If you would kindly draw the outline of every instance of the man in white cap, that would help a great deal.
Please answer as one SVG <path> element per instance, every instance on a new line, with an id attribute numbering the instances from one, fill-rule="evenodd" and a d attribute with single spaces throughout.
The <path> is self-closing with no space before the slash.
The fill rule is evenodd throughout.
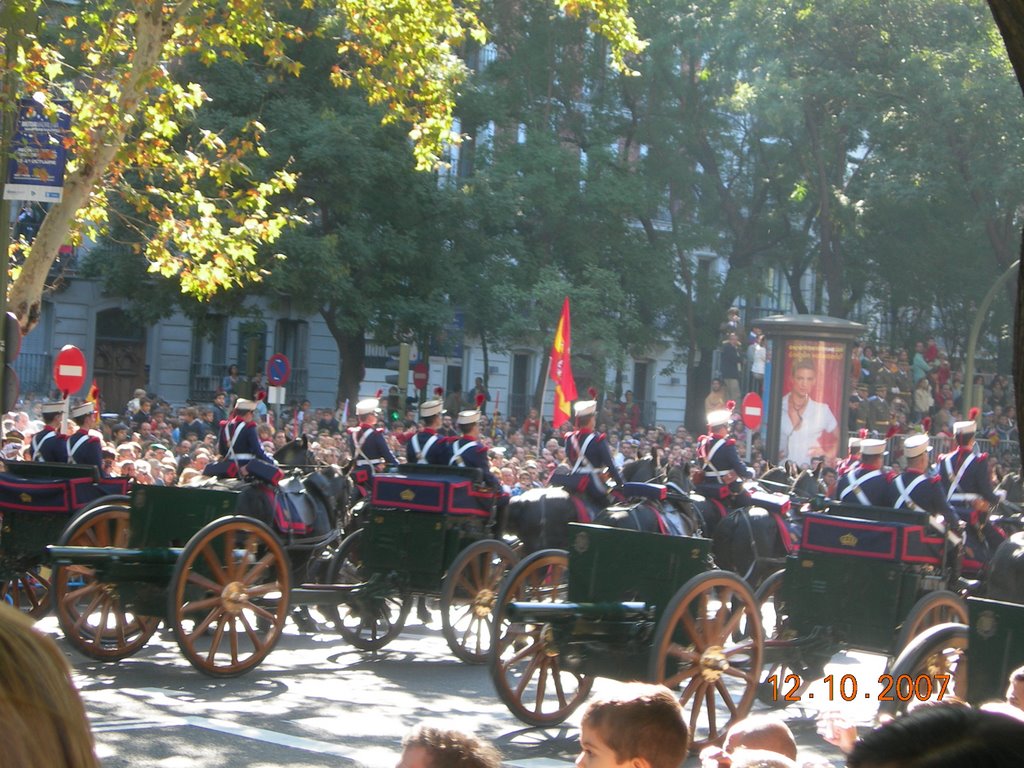
<path id="1" fill-rule="evenodd" d="M 102 444 L 99 438 L 90 433 L 95 424 L 95 405 L 88 401 L 70 409 L 70 416 L 78 428 L 76 432 L 66 438 L 67 463 L 92 465 L 96 466 L 101 476 L 105 476 L 103 469 Z"/>
<path id="2" fill-rule="evenodd" d="M 66 437 L 61 434 L 61 423 L 65 407 L 65 401 L 57 401 L 41 405 L 41 414 L 44 425 L 43 429 L 33 435 L 30 442 L 29 449 L 31 460 L 38 462 L 50 462 L 67 463 L 68 459 Z"/>
<path id="3" fill-rule="evenodd" d="M 484 482 L 502 495 L 502 489 L 500 480 L 491 470 L 487 447 L 480 440 L 480 421 L 481 413 L 478 409 L 459 411 L 457 422 L 458 427 L 462 434 L 451 443 L 452 456 L 448 464 L 455 466 L 473 467 L 481 470 Z"/>
<path id="4" fill-rule="evenodd" d="M 839 478 L 836 488 L 836 495 L 841 502 L 866 506 L 892 507 L 896 497 L 893 483 L 895 475 L 884 471 L 882 464 L 887 441 L 875 439 L 862 439 L 860 447 L 861 451 L 860 465 Z"/>
<path id="5" fill-rule="evenodd" d="M 595 425 L 597 404 L 595 399 L 575 402 L 574 407 L 576 429 L 566 435 L 565 442 L 566 461 L 570 468 L 570 476 L 579 473 L 589 473 L 593 478 L 592 489 L 606 501 L 607 488 L 602 475 L 605 473 L 621 487 L 624 482 L 610 450 L 606 435 L 595 431 Z"/>
<path id="6" fill-rule="evenodd" d="M 352 477 L 362 495 L 369 496 L 371 478 L 380 465 L 397 465 L 397 460 L 389 447 L 385 438 L 383 428 L 377 425 L 380 396 L 380 391 L 376 397 L 363 399 L 357 402 L 356 413 L 360 421 L 359 426 L 348 428 L 347 433 L 350 451 L 353 461 Z"/>
<path id="7" fill-rule="evenodd" d="M 858 434 L 848 438 L 848 451 L 847 456 L 838 462 L 836 466 L 836 474 L 840 477 L 858 466 L 860 462 L 861 441 L 867 437 L 867 429 L 861 429 Z"/>
<path id="8" fill-rule="evenodd" d="M 229 466 L 233 464 L 236 474 L 245 474 L 244 470 L 251 461 L 258 460 L 272 467 L 276 466 L 274 460 L 264 451 L 253 416 L 257 404 L 252 400 L 241 398 L 236 401 L 230 418 L 222 423 L 219 431 L 218 448 L 223 462 L 229 462 Z M 229 476 L 233 474 L 229 469 Z"/>
<path id="9" fill-rule="evenodd" d="M 927 512 L 931 515 L 940 517 L 947 528 L 955 525 L 957 518 L 946 498 L 939 475 L 928 473 L 930 462 L 930 440 L 928 434 L 915 434 L 904 438 L 904 456 L 907 465 L 905 470 L 894 478 L 893 482 L 897 496 L 893 506 L 897 508 L 905 508 Z"/>
<path id="10" fill-rule="evenodd" d="M 743 486 L 742 482 L 753 477 L 754 473 L 739 456 L 735 440 L 729 435 L 730 425 L 734 417 L 735 401 L 728 401 L 725 408 L 707 414 L 708 433 L 700 437 L 698 443 L 698 455 L 702 465 L 703 477 L 696 487 L 699 493 L 730 509 L 736 509 L 753 504 L 753 500 Z"/>
<path id="11" fill-rule="evenodd" d="M 974 518 L 971 522 L 977 522 L 977 516 L 986 514 L 999 498 L 992 489 L 988 463 L 988 454 L 974 452 L 978 408 L 971 408 L 967 420 L 954 422 L 953 430 L 956 449 L 938 458 L 938 470 L 947 500 L 962 518 Z"/>
<path id="12" fill-rule="evenodd" d="M 406 447 L 408 463 L 440 465 L 448 465 L 452 455 L 452 445 L 450 440 L 438 433 L 444 411 L 443 402 L 439 395 L 444 393 L 440 388 L 435 391 L 436 399 L 424 401 L 421 405 L 419 412 L 423 425 L 422 429 L 411 436 Z"/>

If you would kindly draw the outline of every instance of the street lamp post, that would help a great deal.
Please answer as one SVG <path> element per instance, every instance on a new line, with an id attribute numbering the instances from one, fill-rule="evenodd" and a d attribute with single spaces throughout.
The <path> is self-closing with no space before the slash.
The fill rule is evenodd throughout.
<path id="1" fill-rule="evenodd" d="M 963 412 L 967 414 L 974 405 L 980 405 L 981 397 L 976 404 L 975 397 L 976 393 L 974 384 L 976 347 L 981 328 L 990 306 L 999 291 L 1019 267 L 1020 263 L 1019 258 L 998 278 L 987 293 L 978 309 L 971 328 L 967 344 L 963 401 Z"/>

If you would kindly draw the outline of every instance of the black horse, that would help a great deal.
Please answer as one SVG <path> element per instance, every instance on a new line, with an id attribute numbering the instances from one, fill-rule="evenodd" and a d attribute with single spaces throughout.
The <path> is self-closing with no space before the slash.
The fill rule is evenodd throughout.
<path id="1" fill-rule="evenodd" d="M 777 504 L 775 498 L 754 496 L 760 504 L 731 511 L 714 527 L 712 552 L 717 565 L 723 569 L 735 571 L 755 587 L 769 575 L 783 566 L 786 557 L 798 543 L 802 525 L 801 506 L 824 494 L 826 489 L 820 477 L 822 467 L 798 471 L 795 464 L 788 463 L 768 469 L 757 481 L 759 486 L 773 494 L 785 494 L 789 501 L 788 505 Z"/>
<path id="2" fill-rule="evenodd" d="M 699 535 L 699 521 L 686 495 L 679 489 L 674 489 L 669 484 L 665 501 L 620 497 L 611 506 L 601 509 L 590 507 L 582 500 L 574 497 L 561 487 L 554 486 L 532 489 L 510 499 L 507 517 L 508 530 L 516 535 L 523 544 L 525 554 L 548 548 L 568 549 L 568 523 L 583 521 L 636 530 L 684 535 Z M 630 483 L 643 483 L 664 477 L 656 456 L 648 456 L 625 465 L 622 470 L 623 479 Z"/>
<path id="3" fill-rule="evenodd" d="M 1024 532 L 1019 532 L 1012 535 L 997 548 L 989 563 L 989 572 L 984 595 L 992 599 L 1024 604 Z"/>

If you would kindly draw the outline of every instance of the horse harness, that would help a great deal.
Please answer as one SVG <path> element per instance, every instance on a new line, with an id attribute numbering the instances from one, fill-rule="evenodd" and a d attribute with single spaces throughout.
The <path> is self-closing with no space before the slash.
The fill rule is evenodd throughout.
<path id="1" fill-rule="evenodd" d="M 840 501 L 845 500 L 847 496 L 851 493 L 855 494 L 859 502 L 865 506 L 871 506 L 871 501 L 863 491 L 860 486 L 865 482 L 875 477 L 883 475 L 881 469 L 874 469 L 869 471 L 862 476 L 858 476 L 859 468 L 850 471 L 847 475 L 850 479 L 850 484 L 844 489 L 840 495 Z"/>

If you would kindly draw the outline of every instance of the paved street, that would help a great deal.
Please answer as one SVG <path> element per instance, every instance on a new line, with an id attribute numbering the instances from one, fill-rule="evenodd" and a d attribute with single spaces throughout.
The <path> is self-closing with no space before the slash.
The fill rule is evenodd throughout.
<path id="1" fill-rule="evenodd" d="M 202 676 L 187 664 L 170 635 L 160 630 L 139 655 L 111 666 L 86 660 L 65 644 L 54 618 L 46 618 L 39 626 L 54 635 L 67 652 L 84 696 L 105 768 L 152 765 L 161 768 L 267 768 L 284 765 L 320 767 L 354 765 L 391 768 L 397 761 L 400 738 L 415 724 L 427 721 L 471 731 L 494 740 L 510 765 L 532 768 L 568 767 L 575 756 L 579 712 L 562 727 L 533 730 L 516 721 L 494 694 L 486 667 L 464 665 L 452 657 L 436 625 L 424 627 L 414 621 L 397 640 L 377 655 L 356 651 L 332 634 L 298 636 L 291 627 L 265 663 L 246 677 L 222 680 Z M 801 744 L 801 756 L 825 755 L 841 766 L 839 754 L 815 734 L 817 709 L 829 709 L 827 692 L 820 683 L 809 690 L 817 695 L 784 711 Z M 829 670 L 837 676 L 855 675 L 864 690 L 881 674 L 881 658 L 839 654 Z M 843 706 L 863 725 L 874 715 L 874 698 L 860 693 L 856 702 Z M 598 681 L 594 691 L 607 690 L 615 682 Z"/>

